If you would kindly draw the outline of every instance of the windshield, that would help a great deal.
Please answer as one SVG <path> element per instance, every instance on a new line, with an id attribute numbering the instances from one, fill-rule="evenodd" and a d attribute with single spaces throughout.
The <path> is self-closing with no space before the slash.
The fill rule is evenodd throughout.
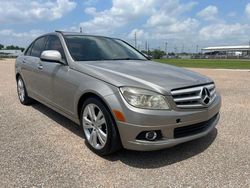
<path id="1" fill-rule="evenodd" d="M 132 47 L 127 44 L 121 40 L 104 37 L 94 36 L 72 35 L 64 36 L 67 46 L 72 57 L 75 61 L 87 61 L 110 60 L 146 60 L 146 58 Z"/>

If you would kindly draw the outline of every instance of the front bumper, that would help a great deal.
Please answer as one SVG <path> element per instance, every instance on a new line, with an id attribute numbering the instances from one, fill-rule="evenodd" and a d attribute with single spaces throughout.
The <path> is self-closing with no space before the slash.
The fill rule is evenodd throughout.
<path id="1" fill-rule="evenodd" d="M 122 144 L 124 148 L 134 150 L 146 151 L 157 150 L 171 147 L 181 143 L 196 139 L 204 136 L 211 132 L 214 128 L 218 122 L 220 117 L 219 112 L 221 105 L 221 98 L 218 92 L 216 99 L 208 108 L 196 109 L 183 110 L 175 109 L 168 111 L 146 110 L 134 108 L 128 105 L 118 96 L 110 96 L 105 99 L 112 103 L 109 104 L 116 104 L 112 109 L 117 109 L 123 112 L 125 116 L 126 122 L 120 122 L 116 120 Z M 181 137 L 175 137 L 174 133 L 175 129 L 181 127 L 185 127 L 201 123 L 202 122 L 207 122 L 206 128 L 201 130 L 200 132 Z M 161 139 L 153 141 L 142 140 L 137 139 L 137 137 L 141 132 L 146 131 L 151 131 L 154 130 L 161 131 L 162 137 Z M 178 118 L 181 121 L 177 121 Z"/>
<path id="2" fill-rule="evenodd" d="M 197 134 L 179 138 L 167 138 L 165 135 L 172 133 L 175 126 L 162 126 L 146 127 L 135 125 L 128 124 L 119 122 L 118 125 L 119 130 L 120 134 L 122 133 L 121 137 L 123 145 L 124 148 L 133 150 L 144 151 L 149 151 L 162 149 L 172 147 L 179 144 L 206 136 L 208 133 L 212 131 L 218 122 L 221 115 L 217 114 L 215 119 L 209 124 L 207 129 Z M 145 131 L 146 129 L 147 131 L 154 130 L 160 130 L 163 134 L 163 138 L 160 140 L 156 141 L 136 140 L 136 135 L 138 135 L 141 131 Z"/>

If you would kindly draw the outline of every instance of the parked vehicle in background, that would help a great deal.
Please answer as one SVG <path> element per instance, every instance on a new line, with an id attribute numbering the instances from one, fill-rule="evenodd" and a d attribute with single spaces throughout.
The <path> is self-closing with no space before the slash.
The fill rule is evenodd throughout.
<path id="1" fill-rule="evenodd" d="M 218 121 L 221 102 L 220 94 L 216 91 L 214 82 L 210 79 L 197 73 L 188 70 L 154 62 L 147 59 L 144 55 L 122 40 L 108 37 L 84 35 L 79 33 L 57 32 L 43 35 L 34 40 L 21 56 L 17 58 L 15 65 L 18 95 L 21 103 L 25 105 L 29 104 L 35 99 L 67 117 L 80 125 L 83 129 L 87 144 L 96 153 L 102 155 L 108 155 L 123 147 L 134 150 L 156 150 L 165 148 L 205 136 L 214 128 Z"/>

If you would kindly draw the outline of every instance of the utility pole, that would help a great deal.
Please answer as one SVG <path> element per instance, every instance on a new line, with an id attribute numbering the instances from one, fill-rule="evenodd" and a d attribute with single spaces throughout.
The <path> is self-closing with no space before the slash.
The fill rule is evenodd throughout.
<path id="1" fill-rule="evenodd" d="M 134 46 L 137 50 L 137 35 L 135 31 L 134 40 L 135 46 Z"/>
<path id="2" fill-rule="evenodd" d="M 149 56 L 150 47 L 149 49 L 149 44 L 146 46 L 148 47 L 147 52 L 148 50 L 148 54 Z"/>
<path id="3" fill-rule="evenodd" d="M 80 27 L 80 33 L 82 33 L 82 27 Z"/>
<path id="4" fill-rule="evenodd" d="M 147 51 L 147 40 L 145 43 L 145 51 Z"/>
<path id="5" fill-rule="evenodd" d="M 199 49 L 199 45 L 196 45 L 196 52 L 198 55 Z"/>
<path id="6" fill-rule="evenodd" d="M 168 46 L 168 42 L 165 42 L 165 49 L 166 57 L 168 57 L 167 46 L 168 48 L 167 44 Z"/>
<path id="7" fill-rule="evenodd" d="M 174 51 L 175 49 L 175 54 L 177 54 L 177 47 L 175 45 Z"/>

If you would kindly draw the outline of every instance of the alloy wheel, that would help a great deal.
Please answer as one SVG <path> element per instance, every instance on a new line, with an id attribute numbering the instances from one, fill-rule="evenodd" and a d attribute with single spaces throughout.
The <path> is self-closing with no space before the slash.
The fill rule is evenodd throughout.
<path id="1" fill-rule="evenodd" d="M 103 113 L 100 108 L 96 105 L 92 103 L 91 103 L 86 106 L 85 107 L 83 111 L 82 121 L 83 129 L 85 133 L 86 138 L 90 145 L 96 149 L 100 150 L 101 149 L 104 147 L 107 141 L 107 133 L 108 133 L 106 121 L 105 117 Z"/>

